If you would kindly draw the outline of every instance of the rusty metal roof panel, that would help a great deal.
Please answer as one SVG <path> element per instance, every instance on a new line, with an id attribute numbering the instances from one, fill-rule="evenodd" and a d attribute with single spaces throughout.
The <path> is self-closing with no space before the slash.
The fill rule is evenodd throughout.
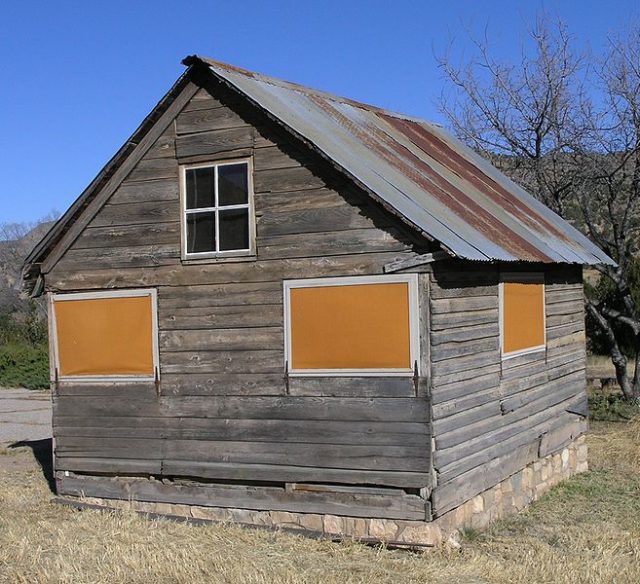
<path id="1" fill-rule="evenodd" d="M 472 260 L 532 261 L 589 264 L 613 264 L 612 260 L 577 230 L 514 183 L 469 148 L 448 134 L 441 128 L 424 121 L 239 69 L 201 58 L 217 77 L 239 91 L 364 186 L 385 205 L 459 257 Z"/>

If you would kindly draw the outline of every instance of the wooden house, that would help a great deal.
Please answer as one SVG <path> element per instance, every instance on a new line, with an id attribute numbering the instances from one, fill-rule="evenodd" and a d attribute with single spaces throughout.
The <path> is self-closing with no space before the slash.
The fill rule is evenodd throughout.
<path id="1" fill-rule="evenodd" d="M 582 266 L 612 261 L 584 236 L 439 127 L 423 121 L 197 57 L 186 58 L 186 71 L 25 261 L 24 283 L 33 296 L 45 294 L 49 302 L 55 474 L 58 494 L 68 500 L 197 518 L 280 527 L 414 545 L 431 545 L 457 528 L 480 525 L 525 505 L 557 481 L 586 468 L 585 359 Z"/>

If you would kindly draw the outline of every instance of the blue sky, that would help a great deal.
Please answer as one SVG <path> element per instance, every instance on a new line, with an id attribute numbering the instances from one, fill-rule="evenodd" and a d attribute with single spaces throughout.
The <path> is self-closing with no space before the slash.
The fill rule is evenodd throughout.
<path id="1" fill-rule="evenodd" d="M 537 12 L 543 9 L 565 21 L 578 42 L 599 53 L 610 34 L 640 15 L 635 0 L 530 2 L 500 0 L 431 2 L 415 0 L 370 1 L 190 1 L 42 1 L 4 2 L 0 19 L 0 70 L 2 77 L 0 96 L 0 222 L 31 222 L 53 210 L 64 211 L 104 165 L 184 69 L 179 61 L 188 54 L 198 53 L 253 70 L 440 122 L 435 102 L 444 84 L 434 56 L 451 46 L 455 54 L 471 54 L 468 33 L 481 37 L 486 29 L 497 56 L 516 59 Z"/>

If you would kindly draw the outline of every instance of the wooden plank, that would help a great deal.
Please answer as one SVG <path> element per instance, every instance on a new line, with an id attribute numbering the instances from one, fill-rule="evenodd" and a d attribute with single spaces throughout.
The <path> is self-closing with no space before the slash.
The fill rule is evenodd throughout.
<path id="1" fill-rule="evenodd" d="M 192 134 L 218 130 L 245 127 L 249 127 L 249 124 L 237 113 L 228 107 L 218 107 L 219 102 L 213 102 L 213 107 L 208 109 L 191 110 L 187 111 L 183 110 L 176 118 L 175 123 L 175 130 L 179 137 L 184 134 Z"/>
<path id="2" fill-rule="evenodd" d="M 60 473 L 57 477 L 60 494 L 118 499 L 124 499 L 179 504 L 309 513 L 325 513 L 363 517 L 375 517 L 414 520 L 425 520 L 424 500 L 414 495 L 408 495 L 402 491 L 381 494 L 349 492 L 337 490 L 325 492 L 288 491 L 281 487 L 203 484 L 133 480 L 120 478 L 90 477 L 76 475 L 68 477 Z"/>
<path id="3" fill-rule="evenodd" d="M 283 286 L 281 281 L 268 281 L 266 282 L 228 282 L 210 285 L 186 285 L 174 287 L 159 287 L 158 294 L 160 303 L 166 308 L 188 308 L 226 306 L 239 306 L 257 304 L 282 304 L 283 292 Z"/>
<path id="4" fill-rule="evenodd" d="M 227 152 L 251 147 L 253 142 L 253 132 L 252 128 L 248 126 L 217 130 L 183 136 L 179 136 L 176 140 L 176 154 L 179 159 L 192 156 L 211 155 L 215 155 L 222 152 Z"/>
<path id="5" fill-rule="evenodd" d="M 556 377 L 552 380 L 540 386 L 523 391 L 505 398 L 501 399 L 501 408 L 504 413 L 514 411 L 531 403 L 538 399 L 546 397 L 551 392 L 564 395 L 568 391 L 577 394 L 585 390 L 585 371 L 581 368 L 580 370 L 570 373 L 562 377 Z"/>
<path id="6" fill-rule="evenodd" d="M 475 407 L 456 412 L 444 417 L 434 418 L 432 424 L 434 437 L 436 437 L 438 446 L 451 443 L 447 439 L 439 440 L 440 436 L 448 437 L 448 434 L 454 432 L 465 433 L 465 438 L 470 438 L 474 437 L 473 432 L 468 428 L 476 423 L 501 415 L 501 411 L 500 402 L 496 399 L 484 399 L 484 403 Z"/>
<path id="7" fill-rule="evenodd" d="M 254 192 L 258 193 L 300 191 L 310 189 L 320 189 L 326 187 L 325 181 L 316 174 L 317 170 L 315 167 L 301 167 L 256 171 L 254 173 Z"/>
<path id="8" fill-rule="evenodd" d="M 542 458 L 555 453 L 561 450 L 587 431 L 587 421 L 574 415 L 574 419 L 566 423 L 560 427 L 550 431 L 542 436 L 540 442 L 538 456 Z"/>
<path id="9" fill-rule="evenodd" d="M 127 475 L 148 474 L 158 476 L 161 472 L 161 461 L 149 459 L 119 458 L 112 459 L 108 458 L 80 458 L 63 456 L 56 454 L 55 461 L 55 467 L 57 472 L 102 472 Z"/>
<path id="10" fill-rule="evenodd" d="M 175 135 L 172 126 L 170 126 L 163 135 L 158 138 L 154 144 L 149 150 L 145 156 L 146 159 L 163 158 L 175 158 Z"/>
<path id="11" fill-rule="evenodd" d="M 256 214 L 259 216 L 267 212 L 286 212 L 343 206 L 345 203 L 345 198 L 332 189 L 325 188 L 300 191 L 275 192 L 263 193 L 256 193 L 254 199 Z"/>
<path id="12" fill-rule="evenodd" d="M 582 287 L 579 287 L 575 289 L 555 290 L 547 286 L 545 296 L 545 305 L 551 305 L 564 302 L 568 302 L 577 303 L 584 302 L 584 293 Z"/>
<path id="13" fill-rule="evenodd" d="M 448 457 L 449 462 L 443 466 L 441 457 L 436 457 L 436 463 L 439 469 L 438 478 L 440 484 L 444 484 L 470 470 L 488 463 L 492 460 L 508 453 L 522 445 L 541 440 L 547 433 L 552 433 L 559 429 L 565 428 L 572 423 L 576 416 L 557 409 L 551 417 L 540 414 L 523 424 L 516 427 L 508 427 L 503 429 L 502 433 L 504 436 L 502 440 L 483 441 L 485 447 L 468 452 L 463 449 L 457 449 L 457 456 Z"/>
<path id="14" fill-rule="evenodd" d="M 382 266 L 395 257 L 403 257 L 408 254 L 396 253 L 373 253 L 342 256 L 257 261 L 253 262 L 233 262 L 217 263 L 214 270 L 211 264 L 197 264 L 174 266 L 159 266 L 152 268 L 119 269 L 116 274 L 112 269 L 93 269 L 80 271 L 73 269 L 58 270 L 48 276 L 48 286 L 50 291 L 65 290 L 99 289 L 119 287 L 172 286 L 250 282 L 260 282 L 307 277 L 317 277 L 367 275 L 382 273 Z"/>
<path id="15" fill-rule="evenodd" d="M 90 225 L 91 228 L 131 225 L 147 225 L 153 223 L 179 222 L 180 218 L 180 214 L 179 199 L 176 200 L 163 202 L 153 201 L 140 201 L 129 203 L 117 204 L 106 204 Z"/>
<path id="16" fill-rule="evenodd" d="M 272 464 L 281 464 L 285 462 L 292 465 L 365 470 L 369 469 L 428 472 L 428 453 L 425 448 L 412 446 L 346 445 L 324 444 L 321 449 L 315 444 L 270 442 L 252 442 L 166 439 L 72 437 L 57 435 L 56 440 L 56 452 L 62 456 L 122 458 L 179 459 L 196 462 L 226 462 Z"/>
<path id="17" fill-rule="evenodd" d="M 552 364 L 540 371 L 530 374 L 516 376 L 511 379 L 503 379 L 500 383 L 500 396 L 507 397 L 516 394 L 520 392 L 527 391 L 538 386 L 561 378 L 569 374 L 580 371 L 585 372 L 585 364 L 583 358 L 577 357 L 555 366 Z"/>
<path id="18" fill-rule="evenodd" d="M 187 308 L 166 307 L 163 302 L 159 304 L 159 326 L 161 330 L 183 330 L 191 329 L 210 330 L 214 329 L 247 328 L 249 333 L 261 327 L 283 327 L 283 310 L 281 304 L 265 305 L 225 306 Z"/>
<path id="19" fill-rule="evenodd" d="M 166 265 L 180 265 L 180 254 L 179 241 L 168 244 L 102 247 L 84 248 L 80 249 L 73 247 L 67 252 L 60 262 L 60 268 L 74 270 L 89 270 L 97 265 L 106 269 L 133 268 Z"/>
<path id="20" fill-rule="evenodd" d="M 434 381 L 437 376 L 445 376 L 449 374 L 458 374 L 464 371 L 471 371 L 476 370 L 481 367 L 496 363 L 500 363 L 500 354 L 493 345 L 488 351 L 478 352 L 452 359 L 443 360 L 433 364 L 433 369 Z"/>
<path id="21" fill-rule="evenodd" d="M 109 204 L 138 203 L 155 203 L 167 201 L 179 201 L 179 183 L 173 177 L 169 179 L 161 179 L 137 182 L 124 181 L 114 193 L 109 200 Z"/>
<path id="22" fill-rule="evenodd" d="M 465 296 L 457 298 L 432 299 L 431 304 L 431 308 L 434 315 L 448 314 L 459 312 L 466 312 L 491 309 L 498 309 L 498 300 L 497 296 L 479 296 L 477 297 Z"/>
<path id="23" fill-rule="evenodd" d="M 467 312 L 432 314 L 432 331 L 447 331 L 462 327 L 468 327 L 476 325 L 490 324 L 494 324 L 499 321 L 499 316 L 497 306 L 494 308 Z"/>
<path id="24" fill-rule="evenodd" d="M 433 346 L 452 343 L 461 343 L 495 337 L 499 337 L 499 324 L 496 322 L 463 327 L 459 327 L 450 330 L 444 329 L 432 332 L 432 342 Z"/>
<path id="25" fill-rule="evenodd" d="M 447 287 L 435 286 L 432 296 L 433 299 L 440 299 L 465 297 L 498 296 L 498 285 L 492 282 L 485 285 L 469 285 L 457 287 Z"/>
<path id="26" fill-rule="evenodd" d="M 467 356 L 474 356 L 480 353 L 491 352 L 499 353 L 500 349 L 500 342 L 498 336 L 487 338 L 483 338 L 444 344 L 434 345 L 431 350 L 431 358 L 435 368 L 435 363 L 447 360 L 454 360 Z"/>
<path id="27" fill-rule="evenodd" d="M 254 168 L 257 171 L 290 168 L 297 167 L 317 159 L 312 154 L 303 152 L 290 146 L 286 147 L 275 145 L 255 149 L 253 158 Z"/>
<path id="28" fill-rule="evenodd" d="M 299 211 L 277 212 L 264 213 L 257 223 L 257 235 L 259 240 L 269 237 L 285 235 L 315 233 L 361 229 L 374 230 L 374 225 L 371 219 L 362 215 L 353 206 L 345 204 L 339 207 L 338 206 L 321 209 L 307 209 Z"/>
<path id="29" fill-rule="evenodd" d="M 223 418 L 317 420 L 387 422 L 409 422 L 426 423 L 428 419 L 428 404 L 425 399 L 387 398 L 354 398 L 292 396 L 280 397 L 245 396 L 219 396 L 214 399 L 204 396 L 190 396 L 186 397 L 162 396 L 153 401 L 136 399 L 135 384 L 131 384 L 132 391 L 128 399 L 115 400 L 110 396 L 58 396 L 54 401 L 54 412 L 56 416 L 66 415 L 96 417 L 104 416 L 163 417 Z"/>
<path id="30" fill-rule="evenodd" d="M 547 327 L 547 341 L 553 340 L 558 338 L 572 335 L 579 332 L 584 331 L 585 327 L 584 321 L 580 321 L 567 323 L 562 325 L 550 326 Z"/>
<path id="31" fill-rule="evenodd" d="M 412 379 L 400 377 L 371 377 L 367 378 L 349 377 L 289 377 L 289 394 L 293 396 L 328 397 L 382 397 L 411 398 L 415 397 L 415 391 Z"/>
<path id="32" fill-rule="evenodd" d="M 575 301 L 561 302 L 553 304 L 547 304 L 545 310 L 547 316 L 566 314 L 581 314 L 584 309 L 584 304 L 583 300 L 573 300 Z"/>
<path id="33" fill-rule="evenodd" d="M 535 399 L 509 412 L 504 409 L 501 417 L 500 408 L 496 402 L 494 412 L 498 412 L 494 416 L 488 415 L 484 419 L 480 418 L 475 422 L 463 427 L 453 428 L 440 435 L 434 422 L 434 432 L 437 448 L 443 450 L 464 443 L 493 431 L 497 428 L 512 425 L 517 426 L 520 421 L 536 414 L 550 407 L 566 401 L 579 394 L 580 388 L 572 382 L 549 388 Z"/>
<path id="34" fill-rule="evenodd" d="M 444 388 L 451 384 L 458 383 L 492 374 L 500 374 L 501 370 L 501 365 L 500 360 L 496 359 L 487 363 L 480 364 L 475 368 L 449 372 L 441 375 L 435 367 L 432 373 L 433 379 L 434 391 L 440 387 Z"/>
<path id="35" fill-rule="evenodd" d="M 197 462 L 164 459 L 162 463 L 164 476 L 183 476 L 221 480 L 287 482 L 319 482 L 368 485 L 372 484 L 408 488 L 420 488 L 429 485 L 429 474 L 416 472 L 364 471 L 359 470 L 298 467 L 287 465 L 279 465 Z M 156 470 L 153 461 L 122 460 L 105 458 L 89 458 L 56 456 L 56 468 L 61 471 L 113 473 L 128 474 L 146 473 L 156 475 L 160 474 L 159 461 Z M 155 470 L 143 470 L 151 468 Z"/>
<path id="36" fill-rule="evenodd" d="M 186 374 L 182 373 L 174 374 L 162 372 L 160 383 L 162 395 L 188 396 L 247 395 L 285 395 L 286 387 L 283 372 L 272 374 L 237 373 L 231 374 L 218 373 L 202 374 Z"/>
<path id="37" fill-rule="evenodd" d="M 74 244 L 73 249 L 83 249 L 130 246 L 138 246 L 142 243 L 146 245 L 155 245 L 170 244 L 179 245 L 180 239 L 180 222 L 171 222 L 153 223 L 144 225 L 129 225 L 113 227 L 87 227 Z"/>
<path id="38" fill-rule="evenodd" d="M 128 181 L 137 181 L 167 178 L 172 178 L 178 181 L 178 164 L 175 158 L 147 158 L 145 157 L 135 166 L 127 176 Z"/>
<path id="39" fill-rule="evenodd" d="M 243 372 L 254 373 L 275 373 L 283 371 L 284 366 L 283 347 L 271 350 L 215 351 L 201 351 L 179 352 L 165 350 L 161 355 L 161 371 L 168 373 L 239 373 Z"/>
<path id="40" fill-rule="evenodd" d="M 480 406 L 484 406 L 499 399 L 497 384 L 497 382 L 484 391 L 471 391 L 466 395 L 452 399 L 433 405 L 433 420 L 439 420 L 449 416 L 453 416 Z"/>
<path id="41" fill-rule="evenodd" d="M 397 422 L 391 425 L 385 422 L 360 422 L 317 420 L 225 419 L 190 418 L 151 418 L 58 416 L 54 427 L 56 438 L 69 437 L 125 439 L 201 440 L 221 442 L 279 443 L 353 445 L 404 446 L 427 448 L 429 440 L 427 424 L 412 422 Z"/>
<path id="42" fill-rule="evenodd" d="M 178 330 L 161 331 L 159 337 L 159 346 L 162 351 L 212 351 L 279 350 L 284 345 L 284 336 L 282 327 L 272 327 L 250 328 L 222 329 L 208 329 Z"/>
<path id="43" fill-rule="evenodd" d="M 352 229 L 313 233 L 293 234 L 266 237 L 262 234 L 258 237 L 257 253 L 259 259 L 273 259 L 284 258 L 344 255 L 365 252 L 382 252 L 407 251 L 411 248 L 398 240 L 394 234 L 380 229 L 365 228 L 361 229 Z"/>
<path id="44" fill-rule="evenodd" d="M 182 112 L 186 112 L 204 109 L 211 109 L 217 107 L 224 107 L 223 103 L 218 100 L 219 99 L 214 98 L 208 90 L 204 88 L 200 88 L 182 110 Z"/>
<path id="45" fill-rule="evenodd" d="M 163 410 L 167 415 L 215 418 L 219 417 L 232 419 L 237 418 L 319 420 L 350 421 L 362 421 L 412 422 L 427 423 L 428 403 L 424 399 L 386 398 L 351 398 L 295 396 L 285 397 L 219 397 L 213 402 L 206 398 L 161 398 Z"/>
<path id="46" fill-rule="evenodd" d="M 538 444 L 537 440 L 529 444 L 524 445 L 503 456 L 464 474 L 444 485 L 440 485 L 434 489 L 432 495 L 433 513 L 437 517 L 456 507 L 513 474 L 537 458 Z"/>
<path id="47" fill-rule="evenodd" d="M 460 379 L 446 384 L 440 383 L 434 384 L 431 398 L 434 405 L 434 414 L 435 416 L 436 405 L 443 404 L 442 412 L 446 411 L 449 406 L 443 405 L 450 401 L 454 401 L 460 398 L 466 398 L 472 396 L 477 393 L 482 393 L 489 389 L 497 389 L 500 385 L 500 374 L 495 366 L 494 370 L 487 373 L 483 370 L 479 371 L 475 376 L 471 375 L 467 378 Z"/>

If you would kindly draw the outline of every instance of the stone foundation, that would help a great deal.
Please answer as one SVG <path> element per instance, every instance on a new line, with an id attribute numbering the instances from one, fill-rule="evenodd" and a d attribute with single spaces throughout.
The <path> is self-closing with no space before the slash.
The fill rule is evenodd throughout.
<path id="1" fill-rule="evenodd" d="M 581 436 L 559 452 L 538 460 L 498 484 L 431 522 L 348 517 L 332 515 L 297 513 L 281 511 L 261 511 L 215 507 L 192 506 L 180 504 L 158 503 L 90 498 L 75 499 L 75 501 L 107 508 L 127 509 L 140 512 L 182 517 L 200 520 L 248 525 L 271 528 L 281 528 L 302 532 L 311 532 L 332 538 L 350 537 L 365 541 L 382 541 L 392 545 L 415 546 L 435 546 L 461 530 L 470 528 L 477 529 L 484 528 L 495 520 L 521 510 L 547 492 L 550 488 L 574 474 L 588 471 L 586 436 Z M 65 501 L 74 501 L 73 497 L 65 497 Z"/>

